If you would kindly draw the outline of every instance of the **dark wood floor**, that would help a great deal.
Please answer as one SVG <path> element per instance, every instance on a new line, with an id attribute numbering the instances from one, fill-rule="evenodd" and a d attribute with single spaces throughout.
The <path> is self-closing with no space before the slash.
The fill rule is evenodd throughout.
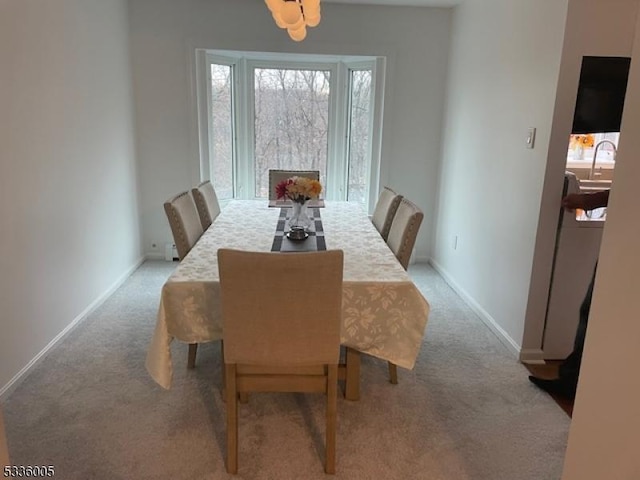
<path id="1" fill-rule="evenodd" d="M 557 378 L 560 361 L 554 362 L 548 362 L 542 365 L 534 364 L 525 364 L 525 365 L 532 375 L 545 379 L 552 379 Z M 550 395 L 554 400 L 567 414 L 570 418 L 572 416 L 574 401 L 555 395 Z"/>

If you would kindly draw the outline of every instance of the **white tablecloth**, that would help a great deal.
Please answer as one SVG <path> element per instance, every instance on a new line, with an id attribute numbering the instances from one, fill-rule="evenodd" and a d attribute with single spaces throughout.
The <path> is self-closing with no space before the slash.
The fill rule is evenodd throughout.
<path id="1" fill-rule="evenodd" d="M 409 369 L 413 368 L 423 337 L 429 311 L 429 305 L 378 233 L 361 207 L 353 203 L 328 201 L 321 211 L 327 249 L 340 249 L 344 251 L 342 344 Z M 234 200 L 227 206 L 178 266 L 163 287 L 156 328 L 147 354 L 146 368 L 156 382 L 165 388 L 170 388 L 172 377 L 172 363 L 170 345 L 174 338 L 190 343 L 201 343 L 222 339 L 222 332 L 219 305 L 219 284 L 217 258 L 217 250 L 222 247 L 256 251 L 271 251 L 280 208 L 269 208 L 266 201 L 250 201 Z M 309 278 L 309 287 L 313 289 L 313 280 Z"/>

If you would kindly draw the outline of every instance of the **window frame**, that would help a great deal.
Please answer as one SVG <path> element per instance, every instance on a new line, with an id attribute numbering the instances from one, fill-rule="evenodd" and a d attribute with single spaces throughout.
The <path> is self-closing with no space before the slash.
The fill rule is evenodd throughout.
<path id="1" fill-rule="evenodd" d="M 381 139 L 385 61 L 384 57 L 362 56 L 358 57 L 227 51 L 196 49 L 195 94 L 196 99 L 201 180 L 211 179 L 211 163 L 212 159 L 210 142 L 211 124 L 211 64 L 226 65 L 232 67 L 232 129 L 233 135 L 232 150 L 234 199 L 255 199 L 255 144 L 254 117 L 255 113 L 254 68 L 261 68 L 315 70 L 330 70 L 329 124 L 327 134 L 327 166 L 325 190 L 325 198 L 329 200 L 347 200 L 349 171 L 349 129 L 350 73 L 354 70 L 368 70 L 372 71 L 370 130 L 367 148 L 369 153 L 368 172 L 368 195 L 365 199 L 365 208 L 370 211 L 376 200 L 380 173 Z"/>
<path id="2" fill-rule="evenodd" d="M 251 120 L 255 119 L 255 88 L 253 88 L 254 73 L 256 68 L 275 69 L 310 70 L 324 70 L 330 72 L 330 85 L 327 140 L 327 162 L 326 183 L 323 187 L 327 198 L 335 188 L 334 184 L 337 179 L 329 173 L 335 169 L 336 156 L 335 151 L 335 139 L 338 134 L 333 120 L 335 116 L 336 104 L 335 86 L 337 73 L 337 67 L 329 63 L 308 62 L 306 63 L 287 61 L 246 60 L 246 76 L 252 87 L 244 93 L 248 101 L 246 108 L 247 124 L 246 131 L 248 135 L 246 139 L 249 143 L 255 142 L 255 123 Z M 249 186 L 255 185 L 255 148 L 248 144 L 247 156 L 248 164 L 244 165 L 247 176 L 245 180 Z M 248 198 L 259 198 L 254 195 Z"/>
<path id="3" fill-rule="evenodd" d="M 370 160 L 367 166 L 367 171 L 366 175 L 367 179 L 366 185 L 367 189 L 365 196 L 367 200 L 365 205 L 372 205 L 376 203 L 377 195 L 371 202 L 371 192 L 378 189 L 372 188 L 377 180 L 377 175 L 374 179 L 373 172 L 379 170 L 379 162 L 377 165 L 378 169 L 373 167 L 373 135 L 375 130 L 376 118 L 376 91 L 375 87 L 376 77 L 376 69 L 371 67 L 369 62 L 351 62 L 344 67 L 347 68 L 345 93 L 347 97 L 345 105 L 345 142 L 344 149 L 345 163 L 344 182 L 345 197 L 348 201 L 349 191 L 348 189 L 350 176 L 349 171 L 349 167 L 351 163 L 351 147 L 352 119 L 351 114 L 353 103 L 353 72 L 358 71 L 371 71 L 371 86 L 370 97 L 371 113 L 369 116 L 369 140 L 366 147 L 367 153 Z"/>

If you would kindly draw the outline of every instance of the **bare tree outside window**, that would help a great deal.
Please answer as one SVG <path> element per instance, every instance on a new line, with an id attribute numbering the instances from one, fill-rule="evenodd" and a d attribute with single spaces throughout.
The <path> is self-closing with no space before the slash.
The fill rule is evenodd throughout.
<path id="1" fill-rule="evenodd" d="M 211 93 L 210 152 L 211 180 L 219 199 L 226 199 L 233 198 L 233 120 L 232 99 L 232 67 L 225 65 L 211 64 Z"/>
<path id="2" fill-rule="evenodd" d="M 255 96 L 255 196 L 261 198 L 268 197 L 268 169 L 319 170 L 321 183 L 326 184 L 328 130 L 329 122 L 330 72 L 322 70 L 256 68 L 254 72 Z"/>
<path id="3" fill-rule="evenodd" d="M 348 179 L 347 200 L 363 204 L 367 202 L 369 179 L 369 147 L 370 137 L 371 103 L 372 70 L 352 70 L 350 77 L 350 98 L 348 155 L 349 175 Z"/>

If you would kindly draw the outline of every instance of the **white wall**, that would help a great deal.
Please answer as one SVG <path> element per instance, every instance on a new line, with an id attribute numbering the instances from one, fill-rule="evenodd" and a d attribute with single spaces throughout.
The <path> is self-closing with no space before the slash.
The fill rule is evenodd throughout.
<path id="1" fill-rule="evenodd" d="M 544 191 L 540 205 L 540 212 L 528 307 L 526 314 L 526 325 L 523 343 L 523 358 L 536 359 L 542 357 L 542 346 L 546 305 L 550 280 L 559 208 L 561 199 L 568 141 L 570 135 L 581 66 L 582 56 L 631 56 L 637 14 L 640 2 L 636 0 L 570 0 L 553 120 L 544 184 Z"/>
<path id="2" fill-rule="evenodd" d="M 387 57 L 388 68 L 382 149 L 381 184 L 389 184 L 419 205 L 426 213 L 417 246 L 417 256 L 425 258 L 430 254 L 437 180 L 450 29 L 451 9 L 360 6 L 324 3 L 321 25 L 309 30 L 307 38 L 301 43 L 292 42 L 283 30 L 277 29 L 263 1 L 250 0 L 212 0 L 205 2 L 194 0 L 132 0 L 130 12 L 139 165 L 141 169 L 143 248 L 149 253 L 163 254 L 162 246 L 171 240 L 171 234 L 161 204 L 169 197 L 199 182 L 196 128 L 190 102 L 190 62 L 195 47 L 205 48 L 305 53 L 378 55 Z"/>
<path id="3" fill-rule="evenodd" d="M 10 387 L 9 382 L 58 335 L 106 292 L 139 261 L 140 254 L 128 36 L 126 0 L 0 0 L 0 372 L 0 393 Z"/>
<path id="4" fill-rule="evenodd" d="M 638 183 L 640 179 L 640 164 L 637 153 L 640 149 L 640 18 L 637 18 L 632 64 L 623 119 L 615 179 L 610 198 L 600 255 L 583 361 L 565 461 L 563 480 L 630 480 L 640 478 L 640 458 L 638 454 L 638 433 L 640 429 L 640 416 L 637 409 L 640 404 L 640 377 L 637 372 L 640 337 L 640 304 L 637 300 L 640 289 L 640 256 L 638 250 L 640 235 L 640 216 L 638 212 Z"/>
<path id="5" fill-rule="evenodd" d="M 455 10 L 446 113 L 433 259 L 434 265 L 515 352 L 519 350 L 522 337 L 536 231 L 560 61 L 567 1 L 535 0 L 468 0 Z M 537 127 L 536 147 L 530 151 L 524 147 L 528 127 Z M 459 237 L 454 250 L 454 236 Z"/>

